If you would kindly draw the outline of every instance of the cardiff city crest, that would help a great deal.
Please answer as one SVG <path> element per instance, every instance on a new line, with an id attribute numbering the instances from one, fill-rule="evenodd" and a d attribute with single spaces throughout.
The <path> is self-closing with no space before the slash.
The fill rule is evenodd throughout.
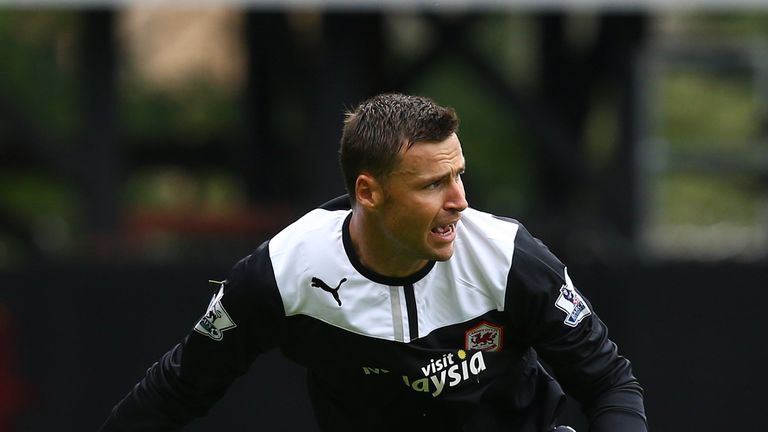
<path id="1" fill-rule="evenodd" d="M 477 350 L 489 352 L 494 352 L 501 351 L 503 344 L 503 327 L 501 326 L 484 321 L 465 332 L 465 348 L 468 350 Z"/>

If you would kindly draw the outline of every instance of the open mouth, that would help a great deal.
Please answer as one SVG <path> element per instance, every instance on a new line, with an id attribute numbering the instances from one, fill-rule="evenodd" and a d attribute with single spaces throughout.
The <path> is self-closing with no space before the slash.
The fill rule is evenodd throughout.
<path id="1" fill-rule="evenodd" d="M 452 236 L 455 231 L 456 226 L 455 222 L 447 225 L 439 226 L 432 229 L 431 232 L 436 235 L 447 238 Z"/>

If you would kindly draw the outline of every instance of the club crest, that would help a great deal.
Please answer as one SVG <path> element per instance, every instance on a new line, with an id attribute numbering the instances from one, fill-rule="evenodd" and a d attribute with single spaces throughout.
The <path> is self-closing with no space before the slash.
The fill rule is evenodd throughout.
<path id="1" fill-rule="evenodd" d="M 503 327 L 498 325 L 483 321 L 478 325 L 470 329 L 465 332 L 465 348 L 468 350 L 477 350 L 489 352 L 494 352 L 501 351 L 503 343 Z"/>
<path id="2" fill-rule="evenodd" d="M 575 327 L 586 317 L 591 315 L 591 311 L 584 300 L 576 290 L 567 272 L 567 267 L 564 272 L 566 283 L 560 287 L 560 294 L 555 303 L 556 307 L 565 312 L 566 316 L 563 323 L 571 327 Z"/>
<path id="3" fill-rule="evenodd" d="M 209 337 L 215 341 L 219 341 L 223 339 L 223 332 L 232 328 L 236 327 L 236 325 L 227 312 L 221 302 L 224 292 L 224 283 L 222 283 L 219 291 L 212 299 L 205 314 L 194 328 L 195 331 Z"/>

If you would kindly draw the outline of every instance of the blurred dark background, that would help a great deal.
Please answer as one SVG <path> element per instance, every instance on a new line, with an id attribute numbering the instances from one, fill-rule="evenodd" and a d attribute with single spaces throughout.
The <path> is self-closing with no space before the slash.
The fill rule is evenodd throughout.
<path id="1" fill-rule="evenodd" d="M 490 2 L 379 3 L 312 2 L 313 6 L 253 2 L 225 7 L 144 7 L 128 3 L 92 9 L 74 2 L 60 8 L 0 3 L 0 264 L 0 431 L 94 431 L 150 364 L 182 337 L 202 314 L 215 287 L 206 281 L 223 277 L 233 263 L 305 211 L 344 192 L 335 156 L 344 112 L 367 97 L 387 90 L 421 94 L 458 109 L 468 170 L 465 181 L 471 206 L 519 219 L 566 263 L 577 285 L 590 298 L 644 386 L 652 431 L 761 430 L 765 364 L 766 302 L 761 294 L 768 274 L 768 9 L 742 2 L 708 2 L 717 7 L 655 9 L 639 1 L 620 9 L 601 2 L 581 7 Z M 208 416 L 186 430 L 314 430 L 300 369 L 273 353 L 258 361 Z M 571 404 L 565 420 L 587 430 L 575 404 Z"/>

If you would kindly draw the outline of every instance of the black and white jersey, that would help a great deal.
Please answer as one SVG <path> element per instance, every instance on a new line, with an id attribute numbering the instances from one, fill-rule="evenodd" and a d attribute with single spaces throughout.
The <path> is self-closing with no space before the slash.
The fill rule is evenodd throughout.
<path id="1" fill-rule="evenodd" d="M 467 208 L 458 224 L 453 257 L 443 262 L 431 262 L 416 274 L 401 278 L 381 276 L 362 265 L 352 246 L 348 227 L 351 215 L 348 199 L 344 196 L 310 212 L 239 262 L 215 295 L 206 312 L 186 338 L 148 371 L 146 376 L 116 407 L 102 430 L 172 430 L 207 411 L 236 377 L 244 373 L 257 355 L 274 347 L 307 369 L 309 391 L 320 427 L 328 431 L 365 430 L 516 431 L 537 432 L 551 429 L 564 402 L 562 387 L 581 402 L 595 431 L 646 431 L 646 426 L 641 389 L 626 358 L 621 357 L 591 305 L 573 283 L 565 266 L 517 222 Z M 539 355 L 555 370 L 557 381 L 540 366 Z"/>

